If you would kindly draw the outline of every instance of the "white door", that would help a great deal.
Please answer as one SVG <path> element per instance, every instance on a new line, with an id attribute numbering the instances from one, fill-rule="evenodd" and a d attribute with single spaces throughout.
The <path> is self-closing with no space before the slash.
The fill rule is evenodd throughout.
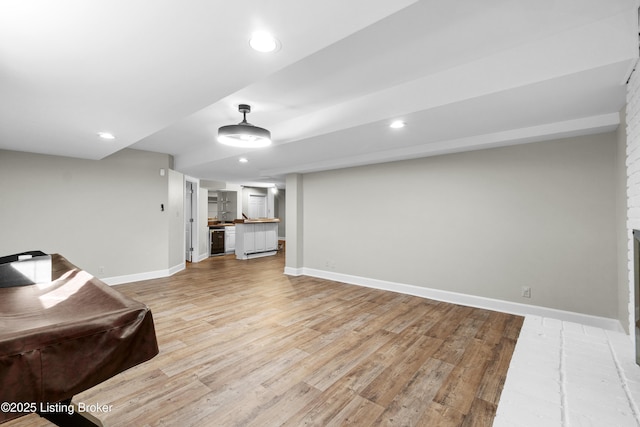
<path id="1" fill-rule="evenodd" d="M 195 242 L 194 235 L 196 229 L 194 221 L 195 203 L 196 200 L 194 192 L 194 187 L 192 182 L 186 180 L 185 197 L 185 260 L 192 263 L 193 256 L 194 240 Z"/>
<path id="2" fill-rule="evenodd" d="M 249 194 L 249 218 L 265 218 L 267 214 L 266 213 L 266 195 L 261 195 Z"/>

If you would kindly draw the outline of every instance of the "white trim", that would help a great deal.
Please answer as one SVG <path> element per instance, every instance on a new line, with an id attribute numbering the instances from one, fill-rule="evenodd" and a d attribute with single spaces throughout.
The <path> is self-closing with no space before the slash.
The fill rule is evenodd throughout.
<path id="1" fill-rule="evenodd" d="M 236 253 L 236 259 L 241 260 L 245 260 L 263 257 L 275 255 L 278 252 L 275 250 L 270 250 L 272 251 L 254 252 L 247 254 L 239 255 L 241 254 Z"/>
<path id="2" fill-rule="evenodd" d="M 304 274 L 303 270 L 305 270 L 303 268 L 299 268 L 285 267 L 284 272 L 284 274 L 294 276 L 299 276 Z"/>
<path id="3" fill-rule="evenodd" d="M 186 267 L 186 261 L 183 261 L 183 262 L 174 266 L 169 268 L 168 273 L 170 273 L 166 276 L 165 277 L 171 276 L 185 269 Z"/>
<path id="4" fill-rule="evenodd" d="M 168 277 L 173 275 L 178 272 L 183 270 L 187 267 L 184 262 L 182 263 L 164 270 L 159 270 L 132 274 L 99 279 L 103 282 L 111 286 L 140 281 Z"/>
<path id="5" fill-rule="evenodd" d="M 471 295 L 400 283 L 386 281 L 303 267 L 296 269 L 285 267 L 285 274 L 296 275 L 304 275 L 366 287 L 406 294 L 446 302 L 524 316 L 532 315 L 557 319 L 624 333 L 619 320 L 544 307 L 518 303 Z"/>

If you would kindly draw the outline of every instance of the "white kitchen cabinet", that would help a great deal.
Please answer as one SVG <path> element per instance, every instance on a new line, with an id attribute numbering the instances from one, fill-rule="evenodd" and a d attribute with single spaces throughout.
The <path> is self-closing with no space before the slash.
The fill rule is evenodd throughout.
<path id="1" fill-rule="evenodd" d="M 235 251 L 237 259 L 247 259 L 262 256 L 274 255 L 277 251 L 277 238 L 278 222 L 270 222 L 248 223 L 244 223 L 236 224 L 236 246 Z"/>
<path id="2" fill-rule="evenodd" d="M 238 244 L 241 240 L 244 245 L 236 245 L 236 253 L 240 249 L 243 254 L 253 253 L 256 252 L 254 226 L 242 225 L 237 225 L 237 238 L 239 237 Z"/>
<path id="3" fill-rule="evenodd" d="M 235 252 L 236 242 L 236 235 L 235 226 L 226 226 L 225 229 L 225 253 L 233 253 Z"/>
<path id="4" fill-rule="evenodd" d="M 265 242 L 266 250 L 269 251 L 273 250 L 277 250 L 278 244 L 278 223 L 267 223 L 265 229 Z"/>
<path id="5" fill-rule="evenodd" d="M 264 252 L 267 246 L 266 243 L 266 226 L 269 224 L 254 224 L 254 237 L 255 241 L 254 252 Z"/>

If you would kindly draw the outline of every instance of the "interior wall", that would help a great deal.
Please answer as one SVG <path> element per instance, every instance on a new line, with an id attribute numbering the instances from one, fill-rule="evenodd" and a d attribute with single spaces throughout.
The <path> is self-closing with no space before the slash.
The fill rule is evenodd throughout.
<path id="1" fill-rule="evenodd" d="M 636 296 L 634 286 L 634 255 L 633 230 L 640 230 L 640 76 L 637 69 L 632 73 L 627 85 L 626 126 L 627 144 L 626 148 L 627 196 L 627 275 L 627 286 L 629 297 L 629 317 L 628 322 L 630 331 L 634 331 L 636 327 L 634 304 Z M 635 340 L 636 332 L 631 333 Z"/>
<path id="2" fill-rule="evenodd" d="M 621 113 L 620 124 L 616 132 L 616 212 L 617 216 L 616 229 L 617 235 L 618 301 L 618 319 L 626 332 L 629 333 L 630 299 L 631 294 L 629 285 L 628 254 L 629 237 L 627 229 L 627 194 L 626 153 L 626 107 Z"/>
<path id="3" fill-rule="evenodd" d="M 170 244 L 168 248 L 169 267 L 171 268 L 185 264 L 186 255 L 185 240 L 185 222 L 184 218 L 185 190 L 185 178 L 183 174 L 173 170 L 169 170 L 168 179 L 168 192 L 167 223 L 164 229 L 157 232 L 166 236 Z"/>
<path id="4" fill-rule="evenodd" d="M 199 247 L 197 256 L 198 260 L 203 260 L 209 256 L 209 239 L 208 216 L 209 203 L 208 202 L 208 190 L 205 188 L 199 188 L 199 203 L 198 207 L 199 211 L 198 219 Z"/>
<path id="5" fill-rule="evenodd" d="M 285 274 L 301 275 L 301 271 L 305 265 L 304 262 L 304 215 L 303 175 L 299 174 L 287 174 L 286 181 L 287 196 L 285 200 L 286 210 L 286 219 L 285 230 L 286 236 L 285 267 Z M 342 222 L 346 218 L 340 218 Z M 326 206 L 323 210 L 327 210 Z"/>
<path id="6" fill-rule="evenodd" d="M 278 193 L 275 197 L 275 203 L 276 209 L 275 216 L 280 219 L 280 223 L 278 225 L 278 239 L 286 239 L 286 190 L 282 189 L 279 189 Z"/>
<path id="7" fill-rule="evenodd" d="M 38 249 L 48 253 L 60 253 L 74 263 L 97 277 L 104 278 L 166 269 L 171 266 L 168 257 L 170 242 L 167 235 L 168 213 L 161 210 L 161 204 L 167 205 L 168 171 L 171 156 L 137 150 L 125 149 L 99 161 L 0 150 L 0 182 L 4 183 L 0 195 L 0 255 Z M 165 169 L 165 175 L 161 176 L 160 169 Z"/>
<path id="8" fill-rule="evenodd" d="M 237 184 L 226 183 L 224 189 L 228 191 L 235 191 L 237 196 L 236 199 L 237 202 L 236 207 L 237 219 L 242 218 L 243 208 L 243 201 L 242 194 L 243 188 L 241 185 Z"/>
<path id="9" fill-rule="evenodd" d="M 208 218 L 217 218 L 218 207 L 217 202 L 208 202 L 207 205 L 207 211 L 206 213 Z M 207 195 L 209 198 L 209 192 L 207 189 Z"/>
<path id="10" fill-rule="evenodd" d="M 616 133 L 603 134 L 484 150 L 303 175 L 303 228 L 304 267 L 381 280 L 618 319 L 616 228 Z M 521 297 L 522 286 L 531 287 L 531 298 Z"/>

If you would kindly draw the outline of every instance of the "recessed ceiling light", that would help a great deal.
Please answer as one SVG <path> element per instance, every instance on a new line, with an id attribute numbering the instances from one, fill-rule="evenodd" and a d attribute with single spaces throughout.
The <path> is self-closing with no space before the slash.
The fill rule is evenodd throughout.
<path id="1" fill-rule="evenodd" d="M 405 127 L 406 123 L 400 120 L 396 120 L 390 124 L 390 127 L 396 129 Z"/>
<path id="2" fill-rule="evenodd" d="M 108 132 L 99 132 L 98 135 L 101 138 L 107 140 L 111 140 L 115 139 L 115 136 L 112 134 Z"/>
<path id="3" fill-rule="evenodd" d="M 271 52 L 277 51 L 280 45 L 277 39 L 270 34 L 262 31 L 253 33 L 249 42 L 250 46 L 257 51 L 266 53 Z"/>
<path id="4" fill-rule="evenodd" d="M 242 157 L 237 160 L 241 163 L 248 163 L 248 159 L 243 157 Z"/>

